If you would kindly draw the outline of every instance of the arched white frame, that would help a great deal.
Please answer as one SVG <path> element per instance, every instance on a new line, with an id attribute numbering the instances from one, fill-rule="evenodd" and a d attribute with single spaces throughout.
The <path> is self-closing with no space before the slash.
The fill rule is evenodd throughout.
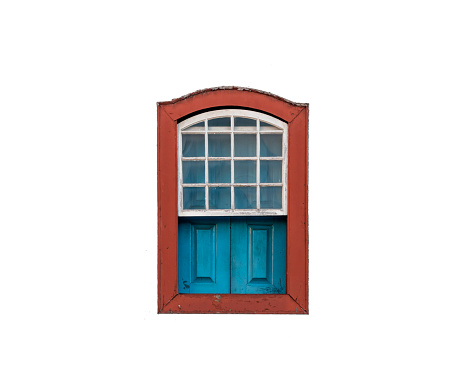
<path id="1" fill-rule="evenodd" d="M 264 113 L 241 109 L 225 109 L 202 113 L 191 117 L 179 123 L 177 127 L 178 137 L 177 147 L 178 151 L 178 208 L 179 216 L 238 216 L 287 215 L 287 181 L 288 127 L 286 123 Z M 209 157 L 208 146 L 208 136 L 214 134 L 231 134 L 231 155 L 227 157 Z M 201 157 L 183 157 L 182 150 L 182 136 L 186 134 L 197 134 L 205 136 L 205 155 Z M 231 161 L 231 183 L 209 183 L 208 161 Z M 234 161 L 252 160 L 256 162 L 256 183 L 234 183 Z M 205 161 L 205 183 L 183 183 L 182 165 L 184 161 Z M 260 157 L 260 137 L 266 134 L 282 134 L 282 156 L 272 157 Z M 257 188 L 257 207 L 253 209 L 235 209 L 234 187 L 252 187 Z M 281 182 L 275 183 L 260 183 L 260 162 L 271 160 L 282 160 L 282 175 Z M 209 191 L 210 187 L 231 187 L 231 209 L 209 209 Z M 234 152 L 235 140 L 234 135 L 249 134 L 256 135 L 256 157 L 236 157 Z M 282 188 L 281 209 L 261 209 L 260 204 L 260 187 L 278 186 Z M 184 209 L 183 194 L 183 187 L 205 187 L 205 209 Z M 231 121 L 229 127 L 209 127 L 208 119 L 229 117 Z M 236 127 L 234 122 L 236 117 L 248 118 L 256 120 L 255 127 Z"/>

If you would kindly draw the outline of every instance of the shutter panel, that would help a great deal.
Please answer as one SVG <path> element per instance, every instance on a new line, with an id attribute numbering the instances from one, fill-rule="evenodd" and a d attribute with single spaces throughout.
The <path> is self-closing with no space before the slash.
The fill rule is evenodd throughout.
<path id="1" fill-rule="evenodd" d="M 230 292 L 230 218 L 210 218 L 180 218 L 178 231 L 179 255 L 179 293 L 207 293 L 224 294 Z"/>
<path id="2" fill-rule="evenodd" d="M 255 294 L 286 293 L 286 217 L 253 217 L 241 218 L 231 218 L 231 294 Z"/>

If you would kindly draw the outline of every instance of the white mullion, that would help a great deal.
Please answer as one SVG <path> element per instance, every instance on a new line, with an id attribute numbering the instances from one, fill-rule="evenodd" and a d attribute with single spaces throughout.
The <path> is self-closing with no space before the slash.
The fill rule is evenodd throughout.
<path id="1" fill-rule="evenodd" d="M 282 180 L 283 184 L 282 191 L 282 210 L 284 214 L 287 214 L 287 192 L 288 186 L 287 187 L 288 164 L 288 129 L 287 125 L 284 125 L 283 133 L 282 138 L 282 155 L 283 159 L 282 166 Z"/>
<path id="2" fill-rule="evenodd" d="M 250 160 L 254 161 L 257 160 L 257 157 L 234 157 L 234 160 L 245 160 L 252 161 Z"/>
<path id="3" fill-rule="evenodd" d="M 208 183 L 209 179 L 208 168 L 208 119 L 205 119 L 205 204 L 206 210 L 209 210 L 209 192 Z"/>
<path id="4" fill-rule="evenodd" d="M 231 119 L 231 208 L 232 212 L 235 208 L 234 197 L 234 117 L 232 114 Z"/>
<path id="5" fill-rule="evenodd" d="M 208 160 L 211 161 L 226 161 L 224 160 L 228 161 L 232 159 L 231 157 L 209 157 Z"/>
<path id="6" fill-rule="evenodd" d="M 213 129 L 208 131 L 213 134 L 228 134 L 229 131 L 230 133 L 230 129 L 215 130 Z M 185 133 L 188 134 L 192 134 L 201 133 L 204 131 L 198 131 L 192 132 L 194 131 L 189 131 Z M 214 128 L 216 127 L 211 127 Z M 227 128 L 226 126 L 225 128 Z"/>
<path id="7" fill-rule="evenodd" d="M 178 126 L 178 147 L 177 145 L 178 153 L 178 185 L 179 183 L 178 190 L 179 194 L 178 201 L 178 211 L 181 213 L 183 210 L 183 187 L 182 166 L 182 151 L 181 153 L 182 145 L 182 139 L 181 128 L 182 127 Z"/>
<path id="8" fill-rule="evenodd" d="M 205 161 L 205 157 L 181 157 L 181 160 L 184 161 Z"/>
<path id="9" fill-rule="evenodd" d="M 257 131 L 256 146 L 256 155 L 257 159 L 256 168 L 256 207 L 258 211 L 260 208 L 260 121 L 261 120 L 257 119 L 256 126 Z"/>

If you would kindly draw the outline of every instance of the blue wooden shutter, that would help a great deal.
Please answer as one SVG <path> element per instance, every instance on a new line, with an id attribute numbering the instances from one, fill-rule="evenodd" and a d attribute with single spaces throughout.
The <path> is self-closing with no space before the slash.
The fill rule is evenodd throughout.
<path id="1" fill-rule="evenodd" d="M 230 218 L 215 218 L 211 217 L 205 218 L 180 218 L 178 231 L 179 255 L 179 293 L 207 293 L 224 294 L 230 292 Z"/>
<path id="2" fill-rule="evenodd" d="M 231 218 L 231 294 L 253 294 L 286 293 L 286 217 L 253 217 L 241 218 Z"/>

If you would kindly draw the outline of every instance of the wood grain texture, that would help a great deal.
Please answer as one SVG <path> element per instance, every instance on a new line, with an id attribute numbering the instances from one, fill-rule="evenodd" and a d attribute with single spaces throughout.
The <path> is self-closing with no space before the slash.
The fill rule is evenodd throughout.
<path id="1" fill-rule="evenodd" d="M 219 295 L 209 294 L 182 294 L 176 296 L 170 303 L 166 305 L 162 312 L 167 313 L 224 313 L 229 314 L 233 313 L 260 314 L 307 314 L 307 313 L 290 295 L 282 294 L 223 294 Z"/>
<path id="2" fill-rule="evenodd" d="M 177 156 L 176 123 L 165 112 L 162 107 L 158 106 L 158 164 L 157 169 L 158 179 L 158 294 L 158 308 L 162 309 L 174 296 L 178 294 L 178 274 L 177 270 L 178 264 L 178 240 L 177 183 Z"/>
<path id="3" fill-rule="evenodd" d="M 287 228 L 287 293 L 291 295 L 304 309 L 308 310 L 308 202 L 307 169 L 307 110 L 303 110 L 289 125 L 288 201 Z"/>

